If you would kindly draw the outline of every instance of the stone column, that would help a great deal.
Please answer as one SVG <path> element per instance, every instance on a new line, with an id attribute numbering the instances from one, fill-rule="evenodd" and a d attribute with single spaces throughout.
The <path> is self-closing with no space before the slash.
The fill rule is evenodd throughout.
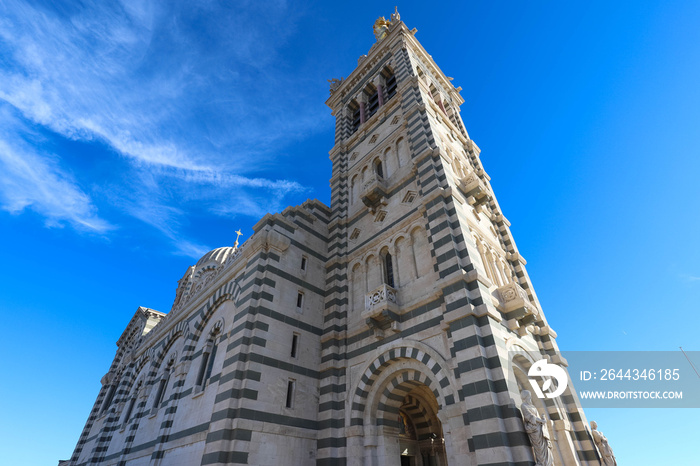
<path id="1" fill-rule="evenodd" d="M 377 76 L 373 81 L 374 84 L 377 89 L 378 97 L 378 103 L 379 107 L 383 106 L 384 104 L 383 88 L 381 76 Z"/>
<path id="2" fill-rule="evenodd" d="M 361 91 L 356 98 L 357 103 L 358 102 L 360 113 L 360 124 L 363 124 L 366 120 L 366 109 L 364 99 L 364 95 Z"/>
<path id="3" fill-rule="evenodd" d="M 394 285 L 393 287 L 398 290 L 402 284 L 400 275 L 399 258 L 398 253 L 398 249 L 394 244 L 390 251 L 391 256 L 393 271 Z"/>

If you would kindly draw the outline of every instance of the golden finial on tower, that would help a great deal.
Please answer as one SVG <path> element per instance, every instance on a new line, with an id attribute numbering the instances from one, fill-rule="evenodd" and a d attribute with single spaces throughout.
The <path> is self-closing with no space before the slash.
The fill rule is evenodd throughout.
<path id="1" fill-rule="evenodd" d="M 388 32 L 389 26 L 391 22 L 386 20 L 384 17 L 379 17 L 375 22 L 373 26 L 374 35 L 377 41 L 378 42 L 385 38 Z"/>

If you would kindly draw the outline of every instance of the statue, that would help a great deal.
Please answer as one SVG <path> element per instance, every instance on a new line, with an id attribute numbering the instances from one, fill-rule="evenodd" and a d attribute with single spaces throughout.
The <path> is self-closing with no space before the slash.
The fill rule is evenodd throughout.
<path id="1" fill-rule="evenodd" d="M 344 80 L 343 76 L 340 79 L 334 78 L 330 80 L 326 80 L 330 83 L 330 91 L 333 92 L 338 89 Z"/>
<path id="2" fill-rule="evenodd" d="M 378 42 L 385 38 L 388 32 L 388 28 L 391 22 L 386 20 L 384 17 L 379 17 L 375 22 L 373 28 L 374 34 L 377 41 Z"/>
<path id="3" fill-rule="evenodd" d="M 530 391 L 524 390 L 521 393 L 522 401 L 521 410 L 523 418 L 525 429 L 529 437 L 535 456 L 536 466 L 553 466 L 553 462 L 552 447 L 545 428 L 546 420 L 540 417 L 536 407 L 532 403 Z"/>
<path id="4" fill-rule="evenodd" d="M 242 233 L 240 230 L 240 229 L 235 232 L 237 235 L 233 248 L 234 250 L 234 252 L 238 250 L 239 243 L 239 239 L 242 234 Z"/>
<path id="5" fill-rule="evenodd" d="M 605 437 L 603 433 L 597 430 L 597 424 L 595 421 L 591 421 L 590 425 L 592 430 L 592 434 L 594 441 L 599 450 L 601 457 L 603 466 L 617 466 L 616 459 L 606 437 Z"/>

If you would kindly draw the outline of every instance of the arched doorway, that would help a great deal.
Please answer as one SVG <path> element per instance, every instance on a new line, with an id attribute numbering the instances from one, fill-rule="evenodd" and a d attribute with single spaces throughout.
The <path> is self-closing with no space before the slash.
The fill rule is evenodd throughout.
<path id="1" fill-rule="evenodd" d="M 350 402 L 351 409 L 347 421 L 350 427 L 347 431 L 348 466 L 440 466 L 462 464 L 466 466 L 474 466 L 469 457 L 461 454 L 457 460 L 456 449 L 464 450 L 471 435 L 464 423 L 463 412 L 455 401 L 457 396 L 450 374 L 444 370 L 446 363 L 434 350 L 418 342 L 410 342 L 411 346 L 399 346 L 378 351 L 362 372 L 355 372 L 357 379 Z"/>
<path id="2" fill-rule="evenodd" d="M 379 383 L 371 403 L 372 411 L 372 424 L 376 425 L 376 449 L 372 454 L 372 464 L 383 466 L 448 466 L 443 425 L 440 419 L 444 413 L 438 400 L 439 392 L 431 388 L 435 383 L 421 371 L 399 369 Z"/>
<path id="3" fill-rule="evenodd" d="M 447 462 L 442 424 L 437 416 L 437 401 L 434 394 L 424 385 L 420 384 L 415 387 L 405 396 L 399 409 L 398 420 L 398 435 L 401 466 L 446 466 Z M 385 434 L 391 433 L 385 430 Z"/>

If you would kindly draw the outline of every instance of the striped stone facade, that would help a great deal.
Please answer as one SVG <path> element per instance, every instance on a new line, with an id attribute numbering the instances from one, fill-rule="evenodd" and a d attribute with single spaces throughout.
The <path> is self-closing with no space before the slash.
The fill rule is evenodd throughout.
<path id="1" fill-rule="evenodd" d="M 552 329 L 548 325 L 481 162 L 478 147 L 469 138 L 458 112 L 463 99 L 400 19 L 394 15 L 386 36 L 375 44 L 349 77 L 335 86 L 327 103 L 336 118 L 330 209 L 315 199 L 262 219 L 242 248 L 220 248 L 207 254 L 180 279 L 175 305 L 168 315 L 140 307 L 117 343 L 117 352 L 69 465 L 368 465 L 533 465 L 534 457 L 519 409 L 529 367 L 542 357 L 563 365 Z M 536 401 L 553 444 L 554 465 L 601 464 L 572 384 L 561 398 Z"/>

